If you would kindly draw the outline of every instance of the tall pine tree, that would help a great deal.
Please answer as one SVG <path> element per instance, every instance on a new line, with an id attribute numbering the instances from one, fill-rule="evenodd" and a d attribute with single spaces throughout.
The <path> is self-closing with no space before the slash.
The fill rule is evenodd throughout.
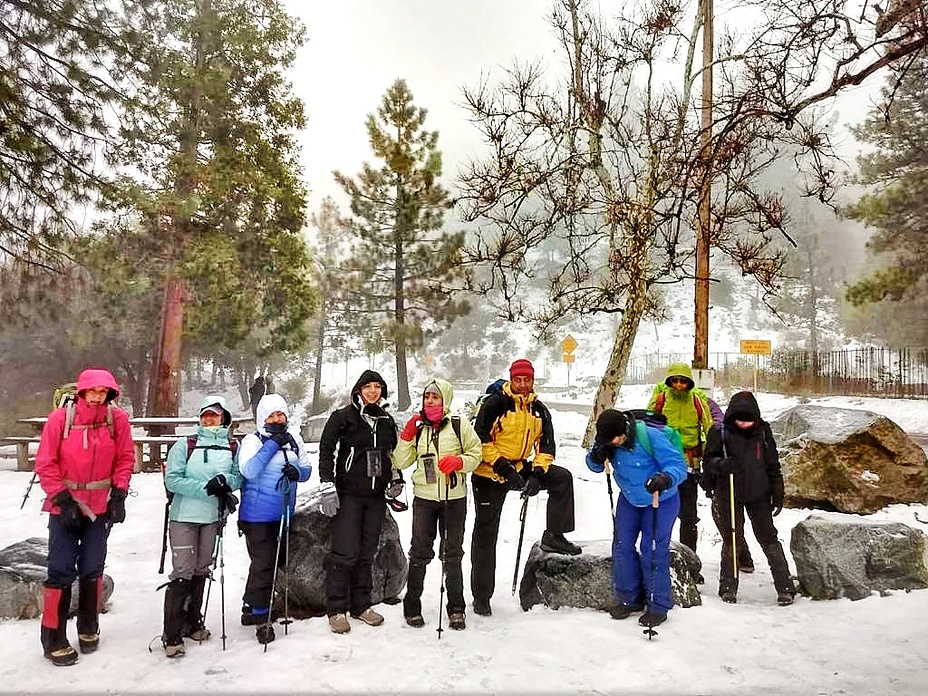
<path id="1" fill-rule="evenodd" d="M 350 226 L 360 243 L 352 265 L 362 289 L 358 295 L 358 302 L 368 314 L 365 339 L 371 348 L 378 349 L 391 343 L 395 351 L 398 408 L 402 410 L 410 406 L 407 364 L 408 354 L 422 346 L 424 333 L 468 311 L 468 302 L 454 299 L 454 285 L 461 273 L 457 258 L 464 241 L 464 232 L 443 232 L 444 211 L 449 207 L 447 191 L 437 182 L 442 173 L 441 154 L 437 148 L 438 132 L 424 130 L 427 111 L 414 105 L 413 96 L 404 80 L 398 79 L 386 92 L 376 113 L 368 116 L 366 125 L 371 150 L 380 163 L 377 169 L 366 162 L 355 179 L 336 172 L 336 179 L 350 197 L 352 217 Z"/>

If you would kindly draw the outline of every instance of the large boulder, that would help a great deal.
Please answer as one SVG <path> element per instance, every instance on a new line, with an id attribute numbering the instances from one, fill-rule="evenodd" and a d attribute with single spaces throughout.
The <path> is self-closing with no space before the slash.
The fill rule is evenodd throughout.
<path id="1" fill-rule="evenodd" d="M 0 550 L 0 618 L 23 619 L 38 618 L 42 614 L 44 585 L 47 569 L 47 538 L 32 537 L 16 543 Z M 113 592 L 114 586 L 112 578 L 104 573 L 103 580 L 103 604 L 102 611 L 106 611 L 106 604 Z M 78 582 L 75 581 L 72 588 L 72 597 L 70 609 L 72 615 L 76 613 L 78 598 Z"/>
<path id="2" fill-rule="evenodd" d="M 890 504 L 928 502 L 928 458 L 923 450 L 896 424 L 884 416 L 868 411 L 809 405 L 800 405 L 787 410 L 770 423 L 779 447 L 785 486 L 785 501 L 788 507 L 808 507 L 849 513 L 870 514 Z"/>
<path id="3" fill-rule="evenodd" d="M 796 566 L 800 592 L 814 599 L 830 599 L 845 597 L 855 600 L 869 596 L 873 592 L 884 594 L 889 590 L 922 589 L 928 587 L 928 537 L 922 532 L 900 523 L 871 521 L 860 517 L 833 513 L 811 515 L 794 527 L 791 534 L 790 549 Z"/>
<path id="4" fill-rule="evenodd" d="M 526 612 L 537 603 L 556 609 L 565 606 L 596 609 L 608 611 L 616 605 L 612 584 L 612 570 L 611 539 L 580 543 L 584 552 L 575 556 L 548 553 L 542 550 L 539 543 L 535 543 L 526 561 L 519 589 L 520 603 Z M 701 597 L 696 584 L 701 568 L 701 562 L 694 552 L 684 545 L 671 541 L 670 556 L 673 599 L 676 606 L 687 607 L 701 605 Z"/>
<path id="5" fill-rule="evenodd" d="M 307 502 L 309 494 L 298 496 L 296 511 L 291 520 L 289 547 L 290 556 L 288 601 L 290 615 L 296 619 L 325 615 L 325 572 L 324 561 L 331 548 L 330 519 L 321 514 Z M 397 525 L 388 507 L 373 564 L 373 588 L 372 599 L 374 604 L 382 602 L 392 603 L 396 601 L 405 586 L 408 568 L 407 558 L 402 548 Z M 281 591 L 277 596 L 277 606 L 282 609 L 282 590 L 287 580 L 282 572 L 277 579 L 277 586 Z"/>

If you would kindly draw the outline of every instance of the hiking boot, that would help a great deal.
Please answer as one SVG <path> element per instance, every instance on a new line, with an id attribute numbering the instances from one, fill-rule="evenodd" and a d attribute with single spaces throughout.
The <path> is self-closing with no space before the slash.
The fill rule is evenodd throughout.
<path id="1" fill-rule="evenodd" d="M 425 624 L 424 618 L 420 615 L 415 615 L 413 616 L 405 616 L 405 622 L 410 626 L 416 628 L 422 628 Z"/>
<path id="2" fill-rule="evenodd" d="M 380 626 L 384 621 L 384 617 L 369 607 L 359 614 L 352 614 L 352 617 L 370 626 Z"/>
<path id="3" fill-rule="evenodd" d="M 567 540 L 562 533 L 554 533 L 546 530 L 543 534 L 540 545 L 541 549 L 546 552 L 567 555 L 577 555 L 581 553 L 581 548 Z"/>
<path id="4" fill-rule="evenodd" d="M 611 618 L 617 620 L 622 620 L 628 618 L 633 613 L 640 612 L 645 608 L 640 604 L 634 604 L 630 605 L 626 604 L 619 604 L 612 608 L 610 611 Z"/>
<path id="5" fill-rule="evenodd" d="M 694 574 L 694 583 L 698 585 L 700 584 L 704 584 L 705 583 L 705 579 L 701 572 L 697 571 Z"/>
<path id="6" fill-rule="evenodd" d="M 330 628 L 333 633 L 340 634 L 348 633 L 351 629 L 347 617 L 346 613 L 337 613 L 331 615 L 328 617 Z"/>
<path id="7" fill-rule="evenodd" d="M 69 666 L 75 664 L 78 660 L 78 652 L 72 646 L 68 646 L 55 649 L 44 653 L 44 656 L 51 661 L 54 666 Z"/>
<path id="8" fill-rule="evenodd" d="M 639 617 L 638 622 L 641 626 L 650 627 L 654 627 L 659 625 L 666 621 L 667 617 L 667 614 L 652 613 L 650 609 Z"/>
<path id="9" fill-rule="evenodd" d="M 274 641 L 276 637 L 273 626 L 265 623 L 266 624 L 259 625 L 256 629 L 256 639 L 261 644 L 266 644 Z"/>
<path id="10" fill-rule="evenodd" d="M 83 654 L 89 654 L 95 652 L 99 645 L 99 633 L 93 633 L 91 634 L 79 634 L 78 636 L 80 652 Z"/>
<path id="11" fill-rule="evenodd" d="M 777 601 L 780 606 L 786 606 L 791 605 L 794 601 L 794 593 L 781 593 L 783 592 L 779 593 L 778 592 Z"/>
<path id="12" fill-rule="evenodd" d="M 207 641 L 211 636 L 211 632 L 202 624 L 190 631 L 186 635 L 193 640 L 199 642 Z"/>
<path id="13" fill-rule="evenodd" d="M 242 626 L 246 626 L 257 625 L 267 623 L 268 616 L 267 612 L 260 613 L 254 611 L 252 607 L 246 606 L 242 608 L 241 623 Z"/>
<path id="14" fill-rule="evenodd" d="M 737 599 L 735 591 L 726 591 L 719 594 L 723 602 L 733 604 L 737 603 Z"/>
<path id="15" fill-rule="evenodd" d="M 473 609 L 474 613 L 483 616 L 491 616 L 492 612 L 489 599 L 482 599 L 474 598 L 473 603 Z"/>
<path id="16" fill-rule="evenodd" d="M 176 658 L 181 657 L 185 655 L 185 647 L 182 641 L 180 644 L 174 645 L 165 645 L 164 649 L 166 657 L 171 658 Z"/>
<path id="17" fill-rule="evenodd" d="M 752 563 L 751 565 L 746 564 L 744 565 L 739 565 L 739 572 L 747 574 L 751 574 L 755 572 L 755 567 Z"/>
<path id="18" fill-rule="evenodd" d="M 453 630 L 466 630 L 465 614 L 462 612 L 449 613 L 449 627 Z"/>

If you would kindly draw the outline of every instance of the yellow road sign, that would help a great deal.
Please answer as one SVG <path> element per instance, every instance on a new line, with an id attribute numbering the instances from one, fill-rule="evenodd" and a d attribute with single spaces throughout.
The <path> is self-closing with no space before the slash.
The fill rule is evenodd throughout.
<path id="1" fill-rule="evenodd" d="M 565 339 L 561 342 L 561 346 L 565 354 L 570 354 L 574 352 L 578 345 L 578 343 L 572 336 L 568 334 Z"/>
<path id="2" fill-rule="evenodd" d="M 740 352 L 743 354 L 768 355 L 772 353 L 771 340 L 740 340 Z"/>
<path id="3" fill-rule="evenodd" d="M 566 363 L 574 363 L 575 361 L 576 356 L 573 355 L 569 353 L 564 353 L 562 356 L 562 361 Z"/>

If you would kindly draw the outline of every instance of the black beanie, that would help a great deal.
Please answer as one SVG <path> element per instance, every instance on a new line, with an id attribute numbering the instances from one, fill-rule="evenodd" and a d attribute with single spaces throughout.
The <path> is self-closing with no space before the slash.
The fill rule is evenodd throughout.
<path id="1" fill-rule="evenodd" d="M 612 409 L 607 409 L 600 414 L 596 422 L 596 432 L 595 443 L 605 445 L 610 444 L 615 437 L 626 434 L 627 430 L 627 419 L 624 413 L 620 411 Z"/>

